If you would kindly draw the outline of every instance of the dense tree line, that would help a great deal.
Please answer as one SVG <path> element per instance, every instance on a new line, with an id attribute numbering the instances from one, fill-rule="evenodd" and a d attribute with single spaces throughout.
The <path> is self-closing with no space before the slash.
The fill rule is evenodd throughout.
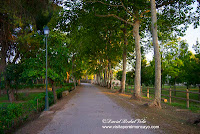
<path id="1" fill-rule="evenodd" d="M 1 58 L 0 62 L 1 62 L 0 74 L 1 89 L 6 89 L 9 99 L 11 102 L 15 100 L 14 94 L 16 90 L 24 85 L 33 85 L 34 81 L 38 81 L 38 79 L 44 79 L 45 73 L 45 47 L 44 42 L 43 27 L 48 24 L 52 31 L 49 37 L 49 45 L 48 49 L 49 53 L 48 61 L 49 61 L 48 65 L 49 79 L 53 85 L 54 81 L 61 83 L 65 80 L 65 76 L 67 67 L 70 67 L 69 59 L 69 55 L 67 47 L 68 40 L 65 35 L 59 31 L 53 30 L 55 26 L 56 17 L 62 9 L 59 5 L 60 3 L 56 1 L 38 0 L 33 1 L 23 0 L 18 1 L 12 0 L 1 0 L 0 17 L 1 24 L 0 27 L 0 38 Z"/>
<path id="2" fill-rule="evenodd" d="M 152 104 L 160 107 L 161 93 L 161 86 L 166 83 L 173 85 L 177 83 L 185 83 L 187 86 L 199 84 L 199 43 L 194 45 L 196 54 L 191 53 L 186 42 L 178 40 L 178 36 L 182 36 L 189 25 L 192 24 L 197 28 L 199 24 L 199 4 L 196 10 L 192 10 L 193 6 L 198 1 L 190 0 L 179 0 L 175 1 L 163 0 L 139 0 L 135 1 L 121 0 L 110 0 L 90 1 L 86 0 L 80 1 L 64 1 L 32 0 L 34 1 L 22 0 L 18 1 L 12 0 L 1 1 L 0 17 L 1 25 L 0 29 L 1 47 L 1 65 L 0 69 L 1 79 L 1 88 L 7 89 L 11 99 L 18 85 L 29 84 L 33 84 L 33 80 L 44 79 L 45 73 L 45 50 L 42 30 L 45 25 L 48 25 L 51 31 L 48 40 L 48 78 L 53 88 L 56 84 L 61 85 L 69 81 L 69 76 L 76 83 L 84 75 L 94 75 L 95 83 L 112 89 L 113 74 L 115 67 L 122 61 L 122 72 L 118 73 L 118 77 L 121 81 L 121 87 L 119 92 L 125 92 L 125 83 L 134 83 L 134 89 L 133 99 L 141 99 L 140 89 L 142 84 L 155 86 L 155 100 Z M 154 59 L 148 63 L 145 57 L 145 52 L 152 47 L 154 50 Z M 131 62 L 133 69 L 131 72 L 127 72 L 127 62 Z"/>

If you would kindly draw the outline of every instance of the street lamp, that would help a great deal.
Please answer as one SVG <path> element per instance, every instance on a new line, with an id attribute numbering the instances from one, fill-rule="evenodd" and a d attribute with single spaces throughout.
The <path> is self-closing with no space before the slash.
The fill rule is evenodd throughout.
<path id="1" fill-rule="evenodd" d="M 47 57 L 48 53 L 47 48 L 47 38 L 49 34 L 49 29 L 46 25 L 43 30 L 44 30 L 44 34 L 46 38 L 45 37 L 46 49 L 46 90 L 45 103 L 45 111 L 48 111 L 49 109 L 48 95 L 48 86 L 47 73 Z"/>

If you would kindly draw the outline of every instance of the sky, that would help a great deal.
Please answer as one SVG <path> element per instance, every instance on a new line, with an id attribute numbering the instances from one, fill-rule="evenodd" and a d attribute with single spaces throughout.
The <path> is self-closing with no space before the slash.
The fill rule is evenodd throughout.
<path id="1" fill-rule="evenodd" d="M 189 47 L 189 51 L 193 52 L 194 54 L 195 52 L 192 47 L 193 47 L 194 43 L 195 45 L 198 37 L 199 42 L 200 40 L 200 26 L 197 28 L 195 30 L 193 25 L 190 25 L 186 32 L 184 33 L 187 34 L 183 37 L 181 37 L 181 39 L 186 41 L 188 43 Z M 147 61 L 151 61 L 153 58 L 153 51 L 150 51 L 150 52 L 146 54 Z M 193 5 L 193 10 L 191 11 L 196 11 L 198 4 L 196 1 Z"/>
<path id="2" fill-rule="evenodd" d="M 195 29 L 194 30 L 193 25 L 190 25 L 186 32 L 184 33 L 187 34 L 183 37 L 181 37 L 181 39 L 186 41 L 188 43 L 189 47 L 189 51 L 193 51 L 191 52 L 195 53 L 194 49 L 192 48 L 195 43 L 196 45 L 197 37 L 200 42 L 200 27 L 199 27 Z M 153 51 L 151 51 L 147 54 L 146 55 L 147 61 L 151 61 L 153 58 Z"/>
<path id="3" fill-rule="evenodd" d="M 186 36 L 185 36 L 180 39 L 185 40 L 186 40 L 186 41 L 189 45 L 189 50 L 193 52 L 194 54 L 194 51 L 192 47 L 195 43 L 196 45 L 197 37 L 199 41 L 200 37 L 200 27 L 196 28 L 198 29 L 193 29 L 193 28 L 192 24 L 186 32 Z"/>

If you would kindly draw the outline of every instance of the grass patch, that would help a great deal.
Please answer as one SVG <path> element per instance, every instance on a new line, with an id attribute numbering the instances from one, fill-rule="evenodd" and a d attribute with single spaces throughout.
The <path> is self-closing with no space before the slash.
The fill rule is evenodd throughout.
<path id="1" fill-rule="evenodd" d="M 7 94 L 4 94 L 0 96 L 0 103 L 4 102 L 4 101 L 8 100 L 8 98 Z"/>
<path id="2" fill-rule="evenodd" d="M 18 127 L 26 121 L 32 118 L 29 118 L 33 116 L 37 113 L 44 110 L 45 106 L 45 96 L 46 96 L 45 92 L 41 93 L 18 93 L 18 100 L 22 100 L 25 102 L 15 103 L 1 103 L 0 106 L 0 134 L 3 133 L 11 133 L 12 129 Z M 66 87 L 60 88 L 56 90 L 58 99 L 62 98 L 62 92 L 67 90 L 70 91 L 71 91 L 72 86 L 68 86 Z M 49 91 L 48 94 L 49 105 L 52 105 L 54 102 L 54 97 L 53 92 Z M 3 95 L 1 99 L 3 100 L 6 98 L 3 99 Z"/>
<path id="3" fill-rule="evenodd" d="M 186 91 L 186 87 L 184 86 L 176 86 L 176 93 L 174 90 L 173 92 L 173 87 L 171 87 L 172 90 L 171 94 L 172 96 L 173 97 L 178 97 L 187 99 L 186 98 L 186 92 L 177 92 L 179 91 Z M 170 105 L 178 107 L 182 109 L 187 109 L 186 102 L 186 100 L 183 100 L 176 98 L 171 98 L 172 102 Z M 191 110 L 193 112 L 198 112 L 199 114 L 200 110 L 200 103 L 196 102 L 190 101 L 189 106 L 189 110 Z M 134 86 L 129 86 L 131 85 L 127 86 L 126 85 L 125 93 L 130 94 L 132 94 Z M 196 94 L 189 93 L 189 99 L 195 100 L 199 100 L 199 96 L 200 95 Z M 170 86 L 164 86 L 165 89 L 168 89 L 166 90 L 162 90 L 162 94 L 165 95 L 169 95 L 169 91 L 168 90 L 170 87 Z M 149 89 L 150 97 L 149 99 L 153 100 L 152 99 L 154 98 L 154 94 L 155 90 L 153 89 Z M 147 95 L 147 87 L 142 87 L 143 97 L 146 97 Z M 197 92 L 199 91 L 198 87 L 192 87 L 188 89 L 190 90 L 189 91 L 193 92 Z M 169 97 L 165 96 L 162 96 L 162 98 L 164 98 L 168 100 L 167 104 L 169 104 Z M 115 90 L 119 89 L 119 87 L 114 87 L 114 91 Z M 154 87 L 150 87 L 148 88 L 152 88 Z"/>
<path id="4" fill-rule="evenodd" d="M 33 99 L 37 96 L 39 96 L 37 95 L 41 93 L 17 93 L 19 94 L 15 94 L 17 101 L 28 101 Z"/>

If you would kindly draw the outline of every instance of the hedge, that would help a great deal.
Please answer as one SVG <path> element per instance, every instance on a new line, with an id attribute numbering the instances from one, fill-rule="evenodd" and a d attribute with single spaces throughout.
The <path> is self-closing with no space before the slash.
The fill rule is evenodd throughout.
<path id="1" fill-rule="evenodd" d="M 35 98 L 24 103 L 4 103 L 0 104 L 0 133 L 6 133 L 10 131 L 11 129 L 16 127 L 20 125 L 30 117 L 34 115 L 36 113 L 40 111 L 43 111 L 45 107 L 45 93 L 39 93 Z M 57 97 L 59 100 L 62 96 L 62 92 L 67 90 L 71 91 L 71 87 L 64 87 L 57 90 L 56 89 Z M 49 104 L 50 105 L 52 105 L 54 101 L 53 100 L 53 92 L 48 92 Z"/>
<path id="2" fill-rule="evenodd" d="M 74 86 L 74 83 L 65 83 L 62 85 L 67 86 Z"/>
<path id="3" fill-rule="evenodd" d="M 63 98 L 62 97 L 62 92 L 64 91 L 68 91 L 66 90 L 71 91 L 72 87 L 70 86 L 67 87 L 64 87 L 57 90 L 56 89 L 57 99 Z"/>

